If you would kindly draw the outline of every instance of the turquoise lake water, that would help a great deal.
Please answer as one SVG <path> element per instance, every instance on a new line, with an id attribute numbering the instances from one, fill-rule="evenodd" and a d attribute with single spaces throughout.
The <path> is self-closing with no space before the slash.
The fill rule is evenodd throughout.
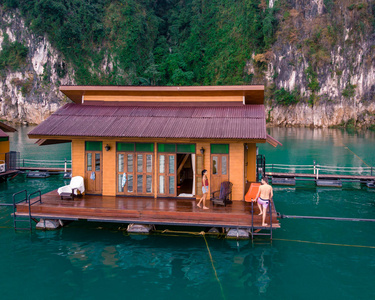
<path id="1" fill-rule="evenodd" d="M 213 259 L 213 268 L 204 238 L 199 236 L 128 236 L 118 225 L 86 222 L 75 222 L 58 231 L 50 232 L 14 232 L 9 208 L 0 208 L 0 299 L 99 299 L 106 298 L 129 299 L 335 299 L 375 299 L 375 222 L 350 222 L 342 221 L 281 219 L 281 229 L 275 231 L 273 243 L 229 240 L 207 237 L 207 243 Z M 363 167 L 367 165 L 375 166 L 375 132 L 349 132 L 335 129 L 318 129 L 272 128 L 269 133 L 283 143 L 283 147 L 274 148 L 268 145 L 260 145 L 259 153 L 266 155 L 267 163 L 280 164 L 312 164 L 313 160 L 320 164 Z M 330 216 L 375 219 L 375 191 L 357 183 L 344 183 L 342 188 L 318 188 L 312 183 L 298 183 L 296 187 L 274 187 L 276 209 L 286 215 Z M 25 134 L 32 128 L 24 127 L 11 134 L 11 150 L 20 151 L 23 158 L 42 159 L 70 159 L 70 144 L 37 147 L 32 140 L 25 139 Z M 27 179 L 22 174 L 12 180 L 0 185 L 0 202 L 10 202 L 13 193 L 22 189 L 49 191 L 65 184 L 61 176 L 52 176 L 46 179 Z"/>

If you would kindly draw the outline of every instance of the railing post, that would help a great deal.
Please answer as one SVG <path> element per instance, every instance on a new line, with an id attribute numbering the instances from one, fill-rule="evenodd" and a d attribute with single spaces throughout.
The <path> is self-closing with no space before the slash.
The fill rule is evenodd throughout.
<path id="1" fill-rule="evenodd" d="M 315 160 L 313 161 L 314 167 L 314 176 L 316 173 L 316 161 Z"/>
<path id="2" fill-rule="evenodd" d="M 23 158 L 23 167 L 25 167 L 25 160 Z"/>
<path id="3" fill-rule="evenodd" d="M 373 167 L 371 167 L 371 176 L 373 176 Z"/>
<path id="4" fill-rule="evenodd" d="M 272 172 L 274 172 L 274 164 L 272 164 Z"/>
<path id="5" fill-rule="evenodd" d="M 67 171 L 67 161 L 65 157 L 64 170 L 65 174 Z"/>
<path id="6" fill-rule="evenodd" d="M 318 181 L 319 177 L 319 168 L 317 168 L 316 172 L 317 170 L 316 174 L 316 178 Z"/>

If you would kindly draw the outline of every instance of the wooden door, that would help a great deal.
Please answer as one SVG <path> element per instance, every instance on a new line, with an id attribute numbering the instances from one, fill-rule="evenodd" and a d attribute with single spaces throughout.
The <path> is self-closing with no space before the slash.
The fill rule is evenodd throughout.
<path id="1" fill-rule="evenodd" d="M 219 191 L 220 190 L 220 186 L 223 181 L 228 181 L 229 177 L 228 173 L 229 169 L 228 162 L 229 162 L 228 158 L 228 154 L 212 154 L 211 157 L 211 178 L 210 189 L 211 193 L 215 191 Z"/>
<path id="2" fill-rule="evenodd" d="M 163 154 L 159 154 L 158 158 L 158 195 L 162 197 L 176 197 L 177 192 L 176 171 L 176 154 L 168 153 Z"/>
<path id="3" fill-rule="evenodd" d="M 153 192 L 153 180 L 152 182 L 153 174 L 153 153 L 129 152 L 118 152 L 117 155 L 118 159 L 117 168 L 117 194 L 130 195 L 151 195 Z M 122 186 L 123 176 L 126 176 L 125 186 Z"/>
<path id="4" fill-rule="evenodd" d="M 85 179 L 86 193 L 91 194 L 101 194 L 102 192 L 102 153 L 97 151 L 86 151 L 86 159 L 85 157 L 86 163 L 85 161 L 86 165 L 85 171 L 86 169 Z"/>

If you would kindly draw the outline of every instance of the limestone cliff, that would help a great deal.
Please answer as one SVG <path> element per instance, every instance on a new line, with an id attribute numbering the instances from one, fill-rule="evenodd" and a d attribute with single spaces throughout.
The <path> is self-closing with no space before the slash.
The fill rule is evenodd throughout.
<path id="1" fill-rule="evenodd" d="M 374 18 L 375 4 L 373 0 L 252 0 L 260 10 L 274 9 L 277 13 L 277 27 L 272 46 L 262 54 L 254 50 L 254 55 L 247 62 L 244 72 L 250 78 L 252 84 L 265 84 L 266 88 L 265 96 L 269 124 L 276 126 L 305 126 L 324 127 L 349 124 L 359 127 L 369 128 L 375 121 L 375 25 Z M 75 84 L 77 70 L 62 54 L 53 47 L 46 36 L 37 35 L 26 26 L 17 9 L 8 9 L 4 12 L 0 6 L 0 119 L 22 122 L 39 123 L 66 101 L 58 90 L 59 86 L 65 84 Z M 92 74 L 101 72 L 99 79 L 105 75 L 117 71 L 123 78 L 136 71 L 123 69 L 114 57 L 127 57 L 128 53 L 113 54 L 110 42 L 117 35 L 113 33 L 108 39 L 104 38 L 107 53 L 104 60 L 96 59 L 82 72 Z M 1 60 L 1 56 L 10 46 L 21 49 L 20 63 L 12 64 L 9 57 L 6 65 Z M 109 28 L 119 28 L 122 17 L 115 14 L 116 18 L 104 17 L 103 24 Z M 151 63 L 152 67 L 145 68 L 145 74 L 152 69 L 154 75 L 160 77 L 161 73 L 156 70 L 158 63 Z M 105 10 L 106 14 L 117 12 L 114 5 Z M 187 65 L 182 69 L 191 75 Z M 189 15 L 185 14 L 185 22 L 189 23 Z M 124 42 L 124 47 L 132 44 Z M 95 27 L 100 29 L 101 23 Z M 97 47 L 95 51 L 103 51 Z M 80 78 L 83 77 L 80 69 Z M 169 51 L 173 55 L 171 47 Z"/>
<path id="2" fill-rule="evenodd" d="M 269 123 L 275 125 L 296 125 L 322 127 L 351 123 L 359 127 L 368 127 L 375 122 L 375 39 L 374 24 L 368 23 L 373 17 L 375 5 L 374 1 L 328 0 L 279 0 L 282 14 L 279 18 L 279 24 L 276 41 L 269 52 L 265 54 L 264 60 L 267 64 L 267 69 L 265 73 L 268 98 Z M 270 6 L 274 2 L 269 0 Z M 278 94 L 273 92 L 279 90 Z"/>
<path id="3" fill-rule="evenodd" d="M 7 68 L 1 70 L 0 77 L 0 118 L 6 121 L 38 124 L 55 111 L 65 102 L 70 100 L 64 99 L 58 89 L 61 84 L 74 84 L 73 73 L 65 63 L 60 54 L 53 48 L 45 37 L 38 36 L 32 33 L 25 25 L 21 17 L 15 12 L 9 12 L 5 13 L 0 9 L 0 51 L 3 50 L 4 42 L 5 38 L 10 45 L 17 41 L 27 48 L 27 55 L 24 62 L 17 69 Z M 65 72 L 58 73 L 63 68 Z"/>

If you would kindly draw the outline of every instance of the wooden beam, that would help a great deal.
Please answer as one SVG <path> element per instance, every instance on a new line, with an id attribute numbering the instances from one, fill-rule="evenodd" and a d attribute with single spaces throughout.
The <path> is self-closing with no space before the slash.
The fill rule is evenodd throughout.
<path id="1" fill-rule="evenodd" d="M 179 167 L 178 166 L 177 174 L 179 174 L 183 167 L 189 156 L 189 154 L 186 154 L 181 163 Z"/>

